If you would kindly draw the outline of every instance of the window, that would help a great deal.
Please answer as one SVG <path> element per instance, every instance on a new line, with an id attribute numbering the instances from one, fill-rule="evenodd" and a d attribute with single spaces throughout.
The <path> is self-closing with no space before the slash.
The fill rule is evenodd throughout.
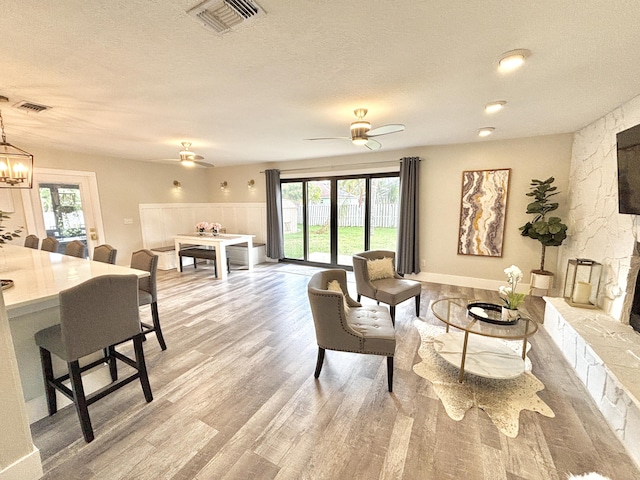
<path id="1" fill-rule="evenodd" d="M 352 254 L 371 249 L 396 250 L 399 206 L 399 178 L 397 173 L 387 174 L 349 176 L 315 179 L 281 180 L 285 259 L 320 265 L 350 267 Z"/>

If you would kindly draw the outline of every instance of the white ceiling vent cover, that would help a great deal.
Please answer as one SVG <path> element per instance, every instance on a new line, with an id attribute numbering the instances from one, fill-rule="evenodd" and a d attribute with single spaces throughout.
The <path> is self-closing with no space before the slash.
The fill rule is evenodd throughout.
<path id="1" fill-rule="evenodd" d="M 26 101 L 22 101 L 14 105 L 14 107 L 20 110 L 29 112 L 38 113 L 51 108 L 51 107 Z"/>
<path id="2" fill-rule="evenodd" d="M 252 0 L 206 0 L 186 12 L 193 17 L 206 28 L 210 29 L 219 34 L 225 34 L 245 26 L 253 20 L 266 15 L 266 12 Z"/>

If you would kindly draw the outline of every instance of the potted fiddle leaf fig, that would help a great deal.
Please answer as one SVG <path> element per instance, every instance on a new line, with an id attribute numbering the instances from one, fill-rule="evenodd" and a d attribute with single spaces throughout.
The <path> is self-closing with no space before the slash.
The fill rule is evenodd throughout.
<path id="1" fill-rule="evenodd" d="M 560 218 L 555 216 L 547 216 L 558 208 L 558 203 L 551 200 L 552 197 L 558 194 L 557 187 L 553 186 L 554 176 L 544 181 L 533 179 L 531 183 L 531 191 L 525 194 L 535 200 L 528 204 L 526 213 L 536 216 L 519 229 L 522 236 L 529 237 L 540 242 L 542 251 L 541 250 L 540 270 L 533 270 L 531 284 L 532 288 L 550 289 L 554 273 L 545 270 L 545 259 L 546 247 L 561 245 L 566 238 L 567 225 L 563 224 Z"/>

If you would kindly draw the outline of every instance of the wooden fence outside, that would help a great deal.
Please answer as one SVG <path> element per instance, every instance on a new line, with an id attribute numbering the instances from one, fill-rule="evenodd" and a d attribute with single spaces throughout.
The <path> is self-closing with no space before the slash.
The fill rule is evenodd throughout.
<path id="1" fill-rule="evenodd" d="M 398 203 L 394 204 L 376 204 L 372 205 L 371 219 L 372 227 L 385 228 L 398 228 Z M 345 227 L 364 227 L 364 205 L 343 205 L 338 208 L 339 225 Z M 311 226 L 324 225 L 329 221 L 330 215 L 330 205 L 319 205 L 316 204 L 308 206 L 308 213 L 309 217 L 308 224 Z M 302 206 L 298 206 L 298 211 L 297 213 L 300 225 L 302 222 Z"/>

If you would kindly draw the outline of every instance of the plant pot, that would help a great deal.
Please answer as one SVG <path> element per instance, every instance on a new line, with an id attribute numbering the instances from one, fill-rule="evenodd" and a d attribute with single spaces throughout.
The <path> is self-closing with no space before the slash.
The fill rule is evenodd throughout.
<path id="1" fill-rule="evenodd" d="M 516 321 L 519 317 L 519 310 L 517 309 L 510 309 L 506 307 L 503 306 L 501 312 L 501 317 L 502 321 L 507 322 L 512 322 Z"/>
<path id="2" fill-rule="evenodd" d="M 532 270 L 531 275 L 530 288 L 534 289 L 549 290 L 551 289 L 553 285 L 554 273 L 548 271 L 542 270 Z"/>

